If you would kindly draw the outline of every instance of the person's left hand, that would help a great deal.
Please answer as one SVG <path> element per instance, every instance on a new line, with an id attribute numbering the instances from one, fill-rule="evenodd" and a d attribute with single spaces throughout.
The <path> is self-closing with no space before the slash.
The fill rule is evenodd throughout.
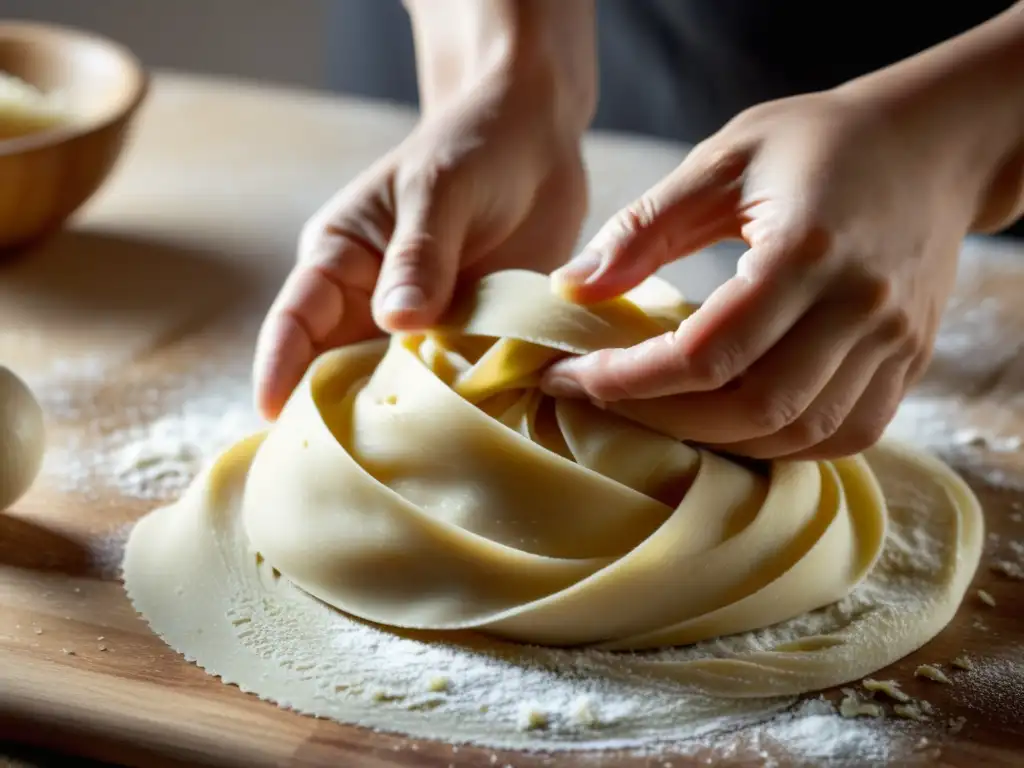
<path id="1" fill-rule="evenodd" d="M 960 243 L 972 223 L 980 180 L 971 178 L 969 166 L 917 132 L 918 125 L 834 91 L 770 102 L 744 112 L 693 151 L 674 172 L 607 223 L 580 256 L 553 276 L 555 290 L 585 304 L 621 295 L 667 263 L 724 238 L 742 237 L 749 246 L 732 277 L 674 331 L 629 349 L 613 349 L 559 362 L 548 370 L 542 386 L 549 394 L 586 397 L 608 404 L 629 400 L 629 408 L 644 410 L 648 399 L 670 397 L 672 407 L 657 406 L 662 428 L 674 436 L 753 458 L 829 458 L 856 453 L 878 441 L 904 394 L 928 364 L 939 320 L 954 283 Z"/>

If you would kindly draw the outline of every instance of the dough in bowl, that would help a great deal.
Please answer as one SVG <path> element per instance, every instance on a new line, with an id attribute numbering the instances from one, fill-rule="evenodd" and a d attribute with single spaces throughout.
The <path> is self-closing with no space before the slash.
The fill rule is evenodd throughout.
<path id="1" fill-rule="evenodd" d="M 429 333 L 398 335 L 326 353 L 316 361 L 272 428 L 231 447 L 197 479 L 181 501 L 144 517 L 129 539 L 124 568 L 127 589 L 138 610 L 170 645 L 226 680 L 304 712 L 422 735 L 460 736 L 471 732 L 473 722 L 437 724 L 441 714 L 426 711 L 395 716 L 346 696 L 347 684 L 322 684 L 345 663 L 332 655 L 329 630 L 306 622 L 304 611 L 327 610 L 340 622 L 368 622 L 398 634 L 475 638 L 512 654 L 542 647 L 606 652 L 618 673 L 723 702 L 793 695 L 833 686 L 873 673 L 926 643 L 950 621 L 977 567 L 982 539 L 982 513 L 971 490 L 943 464 L 910 448 L 886 443 L 860 456 L 827 462 L 776 462 L 760 470 L 658 433 L 657 409 L 648 400 L 641 414 L 544 396 L 537 388 L 540 372 L 557 357 L 636 343 L 676 326 L 689 310 L 670 285 L 653 278 L 622 299 L 585 308 L 553 295 L 544 275 L 506 270 L 461 293 L 445 320 Z M 700 649 L 689 656 L 662 652 L 682 645 Z"/>

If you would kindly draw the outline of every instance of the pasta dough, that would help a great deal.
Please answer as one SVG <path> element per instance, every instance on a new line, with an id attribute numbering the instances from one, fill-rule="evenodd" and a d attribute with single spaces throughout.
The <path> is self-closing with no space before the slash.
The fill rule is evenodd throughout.
<path id="1" fill-rule="evenodd" d="M 0 513 L 11 506 L 28 491 L 41 469 L 45 450 L 45 427 L 43 409 L 25 382 L 9 369 L 0 364 Z"/>
<path id="2" fill-rule="evenodd" d="M 851 613 L 825 631 L 767 647 L 755 640 L 682 662 L 642 653 L 628 656 L 627 669 L 705 694 L 736 699 L 798 694 L 847 682 L 878 670 L 925 643 L 950 621 L 977 567 L 982 539 L 981 509 L 967 486 L 939 461 L 892 443 L 833 462 L 776 462 L 762 471 L 659 434 L 651 400 L 639 411 L 547 398 L 536 387 L 541 370 L 559 356 L 636 343 L 677 325 L 689 310 L 681 297 L 663 281 L 651 279 L 623 299 L 585 308 L 558 299 L 540 274 L 511 270 L 490 276 L 459 296 L 444 322 L 427 334 L 403 334 L 326 353 L 316 361 L 271 430 L 235 444 L 201 475 L 180 502 L 143 518 L 131 535 L 125 559 L 125 584 L 137 608 L 173 647 L 238 684 L 307 712 L 393 727 L 304 689 L 314 674 L 295 675 L 263 654 L 245 655 L 247 633 L 231 631 L 237 607 L 258 598 L 274 606 L 261 631 L 296 637 L 299 603 L 320 601 L 350 616 L 400 631 L 456 632 L 470 629 L 496 641 L 638 652 L 754 633 L 834 603 L 874 578 L 915 595 L 915 607 L 896 616 L 879 606 Z M 926 513 L 937 539 L 921 539 L 936 567 L 914 571 L 898 543 L 913 535 Z"/>

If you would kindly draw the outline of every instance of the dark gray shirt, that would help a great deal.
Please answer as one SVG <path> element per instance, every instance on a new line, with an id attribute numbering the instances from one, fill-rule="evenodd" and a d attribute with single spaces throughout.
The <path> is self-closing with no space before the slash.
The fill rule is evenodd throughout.
<path id="1" fill-rule="evenodd" d="M 969 2 L 927 3 L 869 0 L 833 4 L 819 0 L 597 0 L 600 73 L 600 101 L 593 127 L 637 133 L 693 143 L 713 133 L 738 112 L 762 101 L 833 87 L 852 78 L 896 62 L 976 26 L 1013 5 L 1013 0 L 973 0 Z M 335 3 L 337 42 L 332 53 L 334 86 L 342 91 L 414 104 L 417 99 L 415 68 L 408 20 L 400 0 L 345 0 Z"/>

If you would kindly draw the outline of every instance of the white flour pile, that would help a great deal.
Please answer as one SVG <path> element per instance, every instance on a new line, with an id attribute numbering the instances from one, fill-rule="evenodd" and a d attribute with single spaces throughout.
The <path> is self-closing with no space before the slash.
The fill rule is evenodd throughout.
<path id="1" fill-rule="evenodd" d="M 212 372 L 200 370 L 181 378 L 131 392 L 114 418 L 93 411 L 89 403 L 56 402 L 44 396 L 42 401 L 51 419 L 62 416 L 66 419 L 83 422 L 85 428 L 64 444 L 50 447 L 43 470 L 64 490 L 79 492 L 113 488 L 126 497 L 158 501 L 172 500 L 181 494 L 204 463 L 239 438 L 261 428 L 261 422 L 252 405 L 248 373 Z M 51 403 L 58 408 L 47 408 Z"/>

